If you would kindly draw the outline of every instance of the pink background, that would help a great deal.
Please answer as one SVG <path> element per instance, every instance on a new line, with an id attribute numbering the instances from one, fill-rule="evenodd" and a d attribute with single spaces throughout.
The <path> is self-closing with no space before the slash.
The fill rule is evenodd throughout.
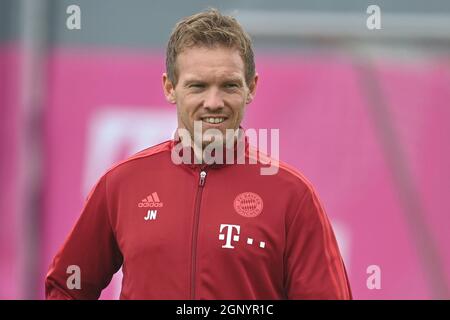
<path id="1" fill-rule="evenodd" d="M 437 248 L 439 266 L 445 278 L 437 278 L 446 288 L 450 287 L 450 238 L 448 230 L 450 223 L 450 148 L 447 140 L 450 135 L 450 65 L 448 59 L 438 58 L 409 62 L 381 59 L 374 63 L 374 73 L 386 108 L 381 119 L 377 118 L 378 106 L 367 93 L 363 76 L 354 61 L 348 57 L 333 55 L 311 55 L 296 53 L 281 55 L 257 54 L 257 68 L 260 78 L 256 99 L 248 108 L 243 128 L 280 128 L 280 158 L 302 171 L 314 185 L 335 228 L 350 278 L 355 299 L 428 299 L 438 296 L 431 280 L 439 277 L 418 245 L 423 235 L 410 225 L 411 208 L 419 212 L 431 236 L 428 240 Z M 164 70 L 164 55 L 156 52 L 101 51 L 70 49 L 57 49 L 47 55 L 45 104 L 43 111 L 45 127 L 43 151 L 44 165 L 42 190 L 44 197 L 41 210 L 40 269 L 40 295 L 42 299 L 44 277 L 51 260 L 77 218 L 88 190 L 107 167 L 134 152 L 170 137 L 175 127 L 175 109 L 165 101 L 161 87 L 161 75 Z M 0 171 L 1 175 L 0 186 L 0 298 L 17 298 L 22 294 L 21 273 L 27 268 L 21 265 L 22 228 L 19 213 L 21 196 L 18 184 L 20 173 L 18 144 L 22 128 L 18 87 L 20 51 L 12 47 L 2 47 L 0 51 Z M 377 264 L 381 269 L 381 290 L 368 290 L 366 268 Z M 102 298 L 116 298 L 120 287 L 120 274 L 104 293 Z"/>

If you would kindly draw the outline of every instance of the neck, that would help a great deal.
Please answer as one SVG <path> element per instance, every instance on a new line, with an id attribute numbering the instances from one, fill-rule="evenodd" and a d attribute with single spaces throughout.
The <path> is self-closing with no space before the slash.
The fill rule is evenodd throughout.
<path id="1" fill-rule="evenodd" d="M 243 129 L 241 127 L 232 135 L 227 135 L 225 141 L 218 139 L 212 139 L 212 142 L 203 143 L 203 141 L 196 141 L 190 136 L 188 137 L 176 134 L 174 140 L 176 144 L 181 143 L 181 148 L 183 155 L 183 163 L 187 163 L 199 165 L 204 164 L 208 165 L 213 164 L 223 164 L 244 163 L 245 155 L 248 148 L 248 140 Z"/>

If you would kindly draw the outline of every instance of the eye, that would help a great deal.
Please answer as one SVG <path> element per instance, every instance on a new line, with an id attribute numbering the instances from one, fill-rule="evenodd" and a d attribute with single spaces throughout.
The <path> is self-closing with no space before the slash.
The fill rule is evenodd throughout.
<path id="1" fill-rule="evenodd" d="M 192 83 L 194 84 L 190 84 L 189 87 L 190 88 L 203 88 L 205 87 L 204 84 L 196 83 Z"/>
<path id="2" fill-rule="evenodd" d="M 227 88 L 237 88 L 239 87 L 237 83 L 228 83 L 224 86 Z"/>

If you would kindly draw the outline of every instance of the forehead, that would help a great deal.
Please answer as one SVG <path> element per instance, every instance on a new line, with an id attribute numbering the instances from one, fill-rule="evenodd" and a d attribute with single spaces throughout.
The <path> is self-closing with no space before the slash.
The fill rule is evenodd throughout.
<path id="1" fill-rule="evenodd" d="M 184 81 L 192 79 L 204 80 L 205 81 L 217 78 L 232 77 L 244 78 L 245 71 L 243 60 L 239 53 L 238 49 L 219 46 L 214 48 L 200 47 L 187 48 L 180 53 L 177 58 L 177 71 L 179 80 Z"/>

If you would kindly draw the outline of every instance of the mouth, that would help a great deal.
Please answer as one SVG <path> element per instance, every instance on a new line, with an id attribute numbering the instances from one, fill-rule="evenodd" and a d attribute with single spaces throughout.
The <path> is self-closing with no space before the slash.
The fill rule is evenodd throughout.
<path id="1" fill-rule="evenodd" d="M 227 117 L 223 116 L 205 116 L 207 117 L 202 117 L 201 120 L 204 123 L 206 123 L 210 125 L 219 125 L 221 124 L 228 119 Z"/>

